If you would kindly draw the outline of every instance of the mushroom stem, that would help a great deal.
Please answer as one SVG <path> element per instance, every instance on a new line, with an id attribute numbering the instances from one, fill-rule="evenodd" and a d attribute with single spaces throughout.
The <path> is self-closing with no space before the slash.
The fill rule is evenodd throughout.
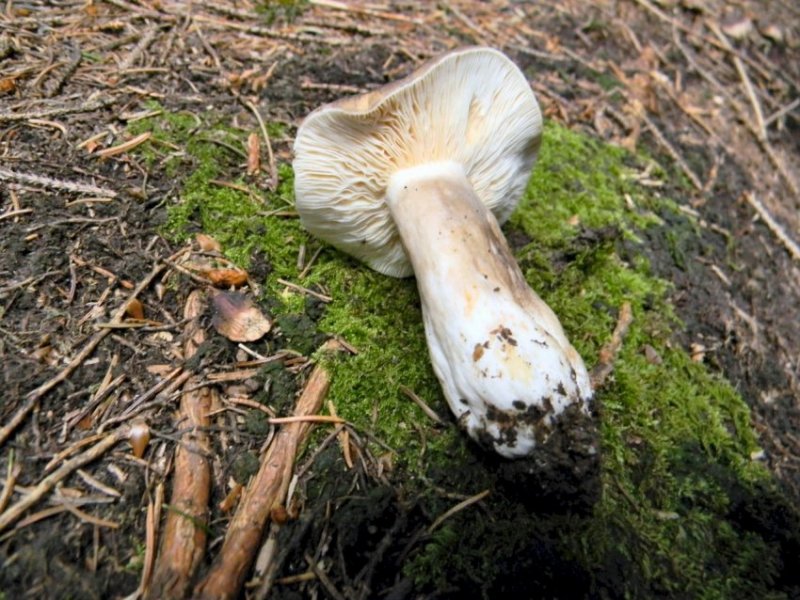
<path id="1" fill-rule="evenodd" d="M 492 213 L 477 196 L 460 163 L 438 162 L 399 171 L 391 178 L 385 198 L 415 272 L 422 305 L 426 336 L 434 369 L 452 411 L 473 438 L 509 458 L 525 456 L 547 440 L 564 412 L 587 414 L 592 393 L 589 378 L 583 362 L 566 337 L 556 315 L 527 284 Z"/>

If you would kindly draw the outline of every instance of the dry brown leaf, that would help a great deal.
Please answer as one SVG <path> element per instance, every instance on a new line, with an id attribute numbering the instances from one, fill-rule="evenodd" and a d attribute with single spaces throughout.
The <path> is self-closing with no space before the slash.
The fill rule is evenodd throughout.
<path id="1" fill-rule="evenodd" d="M 125 312 L 126 317 L 133 319 L 140 320 L 144 320 L 144 308 L 142 303 L 137 299 L 133 299 L 127 304 Z"/>
<path id="2" fill-rule="evenodd" d="M 0 94 L 5 94 L 10 93 L 15 91 L 17 87 L 15 78 L 11 77 L 6 77 L 1 79 L 0 80 Z"/>
<path id="3" fill-rule="evenodd" d="M 248 280 L 248 276 L 247 272 L 237 269 L 213 269 L 205 272 L 204 274 L 211 282 L 216 287 L 225 289 L 232 288 L 237 288 L 246 284 Z"/>
<path id="4" fill-rule="evenodd" d="M 208 252 L 221 252 L 221 246 L 219 242 L 215 239 L 207 234 L 201 233 L 196 233 L 195 239 L 197 243 L 201 250 Z"/>
<path id="5" fill-rule="evenodd" d="M 260 339 L 271 329 L 271 322 L 251 300 L 239 292 L 220 292 L 214 296 L 213 301 L 215 312 L 212 323 L 217 332 L 232 341 L 239 342 L 250 342 Z"/>

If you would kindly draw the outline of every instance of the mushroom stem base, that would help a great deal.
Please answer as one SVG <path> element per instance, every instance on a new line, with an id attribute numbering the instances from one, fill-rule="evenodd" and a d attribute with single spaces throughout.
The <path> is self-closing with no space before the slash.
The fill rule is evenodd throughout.
<path id="1" fill-rule="evenodd" d="M 387 202 L 416 275 L 422 306 L 427 341 L 434 369 L 452 411 L 473 438 L 508 458 L 527 456 L 559 429 L 557 423 L 568 407 L 588 415 L 591 387 L 583 361 L 568 341 L 556 315 L 527 284 L 491 211 L 478 199 L 461 165 L 449 162 L 422 165 L 395 173 L 387 190 Z"/>

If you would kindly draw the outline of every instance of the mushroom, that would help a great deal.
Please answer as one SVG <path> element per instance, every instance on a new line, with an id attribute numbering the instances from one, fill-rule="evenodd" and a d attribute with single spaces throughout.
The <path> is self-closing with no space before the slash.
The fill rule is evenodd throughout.
<path id="1" fill-rule="evenodd" d="M 415 275 L 421 300 L 426 336 L 432 364 L 451 410 L 472 438 L 507 458 L 527 457 L 571 420 L 589 418 L 592 390 L 585 364 L 568 340 L 556 315 L 527 284 L 498 225 L 510 216 L 525 188 L 540 144 L 542 119 L 538 103 L 524 75 L 507 56 L 490 48 L 464 48 L 433 59 L 406 78 L 360 96 L 345 98 L 317 109 L 304 120 L 297 133 L 294 150 L 296 208 L 307 230 L 386 275 L 401 277 Z"/>

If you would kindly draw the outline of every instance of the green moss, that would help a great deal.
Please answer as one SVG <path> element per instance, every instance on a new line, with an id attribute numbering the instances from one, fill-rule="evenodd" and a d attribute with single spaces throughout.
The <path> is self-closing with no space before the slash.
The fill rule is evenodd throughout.
<path id="1" fill-rule="evenodd" d="M 258 471 L 260 463 L 259 458 L 254 454 L 250 452 L 245 452 L 237 456 L 232 466 L 232 477 L 238 482 L 244 484 Z"/>
<path id="2" fill-rule="evenodd" d="M 271 25 L 278 21 L 292 22 L 304 12 L 308 5 L 308 0 L 261 0 L 256 6 L 256 11 L 263 15 L 267 24 Z"/>
<path id="3" fill-rule="evenodd" d="M 486 501 L 493 519 L 476 521 L 472 510 L 457 514 L 415 553 L 404 568 L 418 583 L 444 590 L 469 572 L 487 591 L 500 589 L 498 581 L 522 552 L 541 552 L 577 567 L 593 589 L 612 589 L 617 596 L 742 597 L 767 590 L 778 566 L 775 543 L 756 532 L 741 529 L 732 518 L 733 492 L 746 495 L 768 480 L 767 472 L 749 459 L 757 448 L 746 405 L 727 381 L 713 374 L 670 342 L 671 331 L 680 326 L 667 299 L 669 284 L 652 276 L 647 260 L 635 254 L 626 262 L 619 248 L 622 241 L 635 249 L 644 230 L 663 227 L 662 215 L 670 215 L 675 259 L 680 260 L 681 236 L 695 236 L 693 224 L 635 180 L 644 165 L 631 155 L 550 123 L 546 128 L 540 157 L 527 193 L 505 231 L 526 241 L 517 255 L 530 284 L 558 314 L 572 341 L 590 367 L 613 330 L 621 304 L 629 302 L 635 315 L 608 385 L 597 394 L 602 408 L 603 496 L 590 516 L 559 515 L 531 519 L 523 502 L 495 493 Z M 136 124 L 136 131 L 153 130 L 155 141 L 141 151 L 149 163 L 187 172 L 178 201 L 169 207 L 168 233 L 179 240 L 200 229 L 219 240 L 229 257 L 247 269 L 258 256 L 269 264 L 262 282 L 264 296 L 294 349 L 309 353 L 319 341 L 318 331 L 341 336 L 360 351 L 354 357 L 326 358 L 332 371 L 331 399 L 339 414 L 397 451 L 395 463 L 410 493 L 421 494 L 424 510 L 435 516 L 450 504 L 421 484 L 428 478 L 466 495 L 493 484 L 495 475 L 478 466 L 464 436 L 453 426 L 437 429 L 400 390 L 406 385 L 443 416 L 448 410 L 429 364 L 415 283 L 382 276 L 325 246 L 305 278 L 300 280 L 296 257 L 303 244 L 309 257 L 321 244 L 303 231 L 297 219 L 276 214 L 291 207 L 293 182 L 290 165 L 280 165 L 280 187 L 271 194 L 256 189 L 241 174 L 241 158 L 218 142 L 241 148 L 244 134 L 215 122 L 198 124 L 195 116 L 165 114 Z M 307 318 L 306 298 L 277 282 L 281 277 L 321 291 L 333 298 L 318 321 Z M 219 178 L 250 189 L 250 194 L 212 183 Z M 648 344 L 662 359 L 655 365 L 641 351 Z"/>

